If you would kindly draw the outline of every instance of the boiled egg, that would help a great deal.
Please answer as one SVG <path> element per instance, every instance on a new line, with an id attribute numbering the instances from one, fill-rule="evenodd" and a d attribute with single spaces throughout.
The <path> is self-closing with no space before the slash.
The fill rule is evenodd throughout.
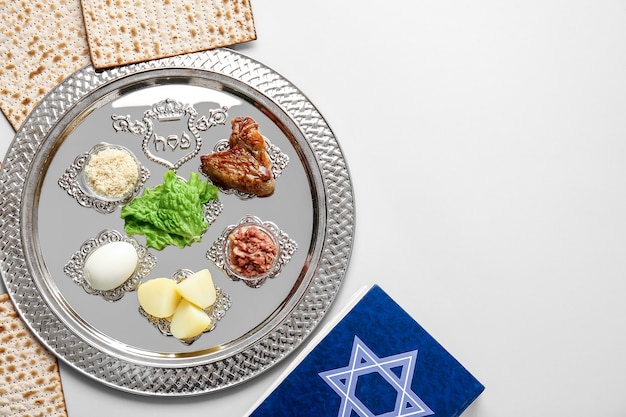
<path id="1" fill-rule="evenodd" d="M 83 273 L 86 280 L 90 286 L 97 290 L 105 291 L 113 289 L 123 284 L 126 280 L 132 276 L 138 264 L 138 257 L 136 249 L 130 243 L 122 241 L 108 243 L 98 248 L 92 253 L 88 257 L 85 262 Z"/>

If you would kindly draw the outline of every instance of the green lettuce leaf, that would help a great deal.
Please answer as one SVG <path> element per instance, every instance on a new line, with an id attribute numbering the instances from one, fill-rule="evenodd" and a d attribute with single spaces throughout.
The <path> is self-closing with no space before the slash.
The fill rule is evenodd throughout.
<path id="1" fill-rule="evenodd" d="M 140 234 L 146 236 L 146 245 L 155 249 L 160 250 L 169 245 L 173 245 L 182 248 L 200 240 L 208 226 L 204 213 L 204 204 L 218 197 L 218 191 L 216 187 L 209 183 L 200 179 L 197 173 L 191 171 L 189 181 L 180 180 L 173 171 L 167 171 L 164 176 L 164 182 L 151 189 L 146 189 L 143 195 L 134 199 L 121 209 L 121 216 L 125 221 L 124 231 L 130 235 Z"/>

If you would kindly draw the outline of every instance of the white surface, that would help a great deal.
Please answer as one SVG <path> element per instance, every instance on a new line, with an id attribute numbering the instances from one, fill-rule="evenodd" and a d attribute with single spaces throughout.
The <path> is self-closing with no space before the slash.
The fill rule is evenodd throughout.
<path id="1" fill-rule="evenodd" d="M 325 116 L 342 145 L 354 183 L 357 209 L 357 231 L 352 260 L 345 283 L 328 315 L 333 316 L 364 284 L 379 283 L 487 387 L 463 417 L 590 416 L 616 417 L 626 415 L 626 184 L 626 2 L 619 0 L 473 1 L 295 1 L 252 1 L 258 40 L 236 48 L 279 72 L 300 88 Z M 70 416 L 242 416 L 288 363 L 284 362 L 263 375 L 236 388 L 191 399 L 157 399 L 129 395 L 101 386 L 62 365 L 62 377 Z M 3 153 L 13 132 L 2 119 L 0 143 Z"/>

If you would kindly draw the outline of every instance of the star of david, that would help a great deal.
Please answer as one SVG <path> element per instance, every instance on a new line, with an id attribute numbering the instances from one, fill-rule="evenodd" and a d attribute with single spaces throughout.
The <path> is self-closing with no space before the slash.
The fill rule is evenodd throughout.
<path id="1" fill-rule="evenodd" d="M 423 417 L 435 414 L 412 390 L 410 386 L 413 378 L 417 356 L 417 350 L 380 358 L 355 335 L 349 365 L 341 368 L 334 369 L 319 373 L 320 377 L 342 398 L 341 405 L 337 417 L 349 417 L 355 414 L 361 417 L 403 417 L 416 416 Z M 383 413 L 376 416 L 356 395 L 357 382 L 360 376 L 367 375 L 377 372 L 397 393 L 393 411 Z M 401 371 L 399 375 L 393 371 L 399 367 Z"/>

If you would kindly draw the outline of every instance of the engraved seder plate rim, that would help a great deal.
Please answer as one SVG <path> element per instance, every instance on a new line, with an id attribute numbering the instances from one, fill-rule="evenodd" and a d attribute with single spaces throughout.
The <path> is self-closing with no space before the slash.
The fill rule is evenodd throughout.
<path id="1" fill-rule="evenodd" d="M 283 359 L 308 337 L 322 319 L 335 298 L 347 271 L 353 245 L 355 214 L 353 191 L 348 168 L 339 144 L 324 118 L 302 92 L 285 78 L 256 60 L 230 49 L 216 49 L 207 51 L 98 71 L 88 66 L 71 75 L 48 94 L 27 118 L 8 149 L 0 174 L 3 201 L 0 207 L 0 237 L 3 247 L 0 257 L 0 271 L 8 292 L 21 317 L 43 344 L 59 358 L 83 374 L 113 388 L 136 394 L 160 396 L 192 396 L 216 391 L 242 383 L 262 373 Z M 303 142 L 301 152 L 309 160 L 308 169 L 316 203 L 315 209 L 319 224 L 314 233 L 307 272 L 288 300 L 255 334 L 245 335 L 232 346 L 224 346 L 220 354 L 165 362 L 125 346 L 107 346 L 107 340 L 96 332 L 86 332 L 66 318 L 66 306 L 59 304 L 53 289 L 46 286 L 46 281 L 38 276 L 46 267 L 28 250 L 38 245 L 32 218 L 39 185 L 33 181 L 32 165 L 57 146 L 52 136 L 60 130 L 59 123 L 80 117 L 80 109 L 102 98 L 101 91 L 116 83 L 146 82 L 153 71 L 176 73 L 189 70 L 207 73 L 235 82 L 251 97 L 275 111 L 272 116 L 292 130 Z"/>

